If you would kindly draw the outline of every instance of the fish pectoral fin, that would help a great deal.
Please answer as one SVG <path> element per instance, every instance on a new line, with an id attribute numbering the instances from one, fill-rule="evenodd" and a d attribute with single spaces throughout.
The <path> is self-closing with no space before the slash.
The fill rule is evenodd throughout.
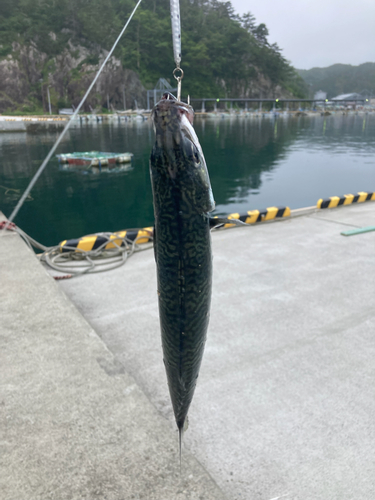
<path id="1" fill-rule="evenodd" d="M 248 226 L 250 225 L 238 219 L 233 218 L 213 217 L 209 217 L 209 220 L 210 228 L 218 228 L 222 227 L 227 224 L 239 226 Z"/>

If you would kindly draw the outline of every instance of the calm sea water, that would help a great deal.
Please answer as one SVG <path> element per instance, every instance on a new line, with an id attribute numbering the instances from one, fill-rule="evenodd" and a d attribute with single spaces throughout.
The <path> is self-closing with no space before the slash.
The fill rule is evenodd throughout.
<path id="1" fill-rule="evenodd" d="M 239 117 L 225 118 L 196 118 L 195 127 L 206 158 L 216 203 L 216 213 L 225 214 L 275 206 L 286 206 L 297 208 L 315 205 L 319 198 L 375 190 L 375 118 L 375 114 L 316 116 L 264 118 Z M 129 228 L 153 225 L 153 213 L 148 161 L 154 138 L 153 130 L 148 122 L 119 122 L 115 119 L 113 123 L 84 125 L 71 130 L 59 147 L 57 153 L 96 150 L 118 152 L 134 152 L 134 161 L 131 170 L 96 174 L 59 168 L 57 159 L 52 159 L 14 221 L 26 232 L 45 245 L 54 245 L 62 240 L 102 231 L 114 231 Z M 0 210 L 9 216 L 17 201 L 50 149 L 57 136 L 53 132 L 36 135 L 21 133 L 1 133 L 0 138 Z"/>

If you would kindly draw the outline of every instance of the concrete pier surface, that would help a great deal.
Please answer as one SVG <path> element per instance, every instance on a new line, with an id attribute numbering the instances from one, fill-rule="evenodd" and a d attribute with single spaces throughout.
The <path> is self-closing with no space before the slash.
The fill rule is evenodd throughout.
<path id="1" fill-rule="evenodd" d="M 224 500 L 224 495 L 199 462 L 188 452 L 184 453 L 183 470 L 180 476 L 178 450 L 178 435 L 174 429 L 157 411 L 125 368 L 112 354 L 54 280 L 48 275 L 33 253 L 15 233 L 0 232 L 0 500 L 158 500 L 162 499 L 193 500 Z"/>
<path id="2" fill-rule="evenodd" d="M 55 284 L 28 250 L 13 233 L 0 238 L 0 264 L 2 269 L 0 341 L 1 349 L 2 393 L 0 403 L 3 419 L 0 487 L 4 500 L 59 498 L 141 499 L 180 499 L 275 500 L 346 500 L 373 499 L 375 488 L 375 231 L 346 237 L 339 234 L 343 231 L 375 224 L 375 202 L 317 211 L 278 222 L 213 232 L 214 280 L 210 325 L 204 358 L 190 414 L 190 426 L 184 437 L 182 477 L 179 481 L 175 427 L 162 360 L 157 304 L 155 264 L 152 250 L 134 254 L 124 267 L 105 273 L 88 275 Z"/>

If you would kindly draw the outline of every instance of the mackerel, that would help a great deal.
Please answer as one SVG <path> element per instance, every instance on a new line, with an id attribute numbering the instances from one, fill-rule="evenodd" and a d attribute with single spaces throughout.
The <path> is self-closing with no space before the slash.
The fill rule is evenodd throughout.
<path id="1" fill-rule="evenodd" d="M 152 116 L 156 139 L 150 158 L 150 171 L 152 187 L 155 220 L 154 231 L 154 245 L 157 274 L 158 297 L 163 357 L 174 415 L 179 432 L 180 452 L 181 458 L 181 438 L 196 385 L 203 354 L 209 320 L 212 280 L 212 261 L 209 212 L 215 208 L 210 181 L 202 149 L 192 125 L 193 119 L 193 109 L 188 105 L 178 101 L 170 93 L 166 93 L 153 109 Z"/>

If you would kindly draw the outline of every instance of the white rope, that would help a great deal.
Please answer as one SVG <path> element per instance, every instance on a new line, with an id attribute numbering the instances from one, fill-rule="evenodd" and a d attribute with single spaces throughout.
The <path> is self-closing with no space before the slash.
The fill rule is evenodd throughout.
<path id="1" fill-rule="evenodd" d="M 121 237 L 116 233 L 96 233 L 96 235 L 104 237 L 105 241 L 96 249 L 87 251 L 64 245 L 63 251 L 61 244 L 50 247 L 45 246 L 35 240 L 16 225 L 11 230 L 17 232 L 31 249 L 36 248 L 43 251 L 37 257 L 51 268 L 61 273 L 70 273 L 70 277 L 77 276 L 88 273 L 95 273 L 107 271 L 122 266 L 133 253 L 137 251 L 146 250 L 153 247 L 153 237 L 151 232 L 147 235 L 149 242 L 140 244 L 137 242 L 145 239 L 145 235 L 138 236 L 135 240 L 129 239 L 127 236 Z M 105 249 L 109 242 L 115 248 Z"/>
<path id="2" fill-rule="evenodd" d="M 107 271 L 124 265 L 129 257 L 136 251 L 145 250 L 152 248 L 153 243 L 138 245 L 138 241 L 144 239 L 144 236 L 139 236 L 133 241 L 125 237 L 121 238 L 113 233 L 104 233 L 108 239 L 95 250 L 85 251 L 81 250 L 79 251 L 75 248 L 64 245 L 65 252 L 61 252 L 61 246 L 59 245 L 48 249 L 38 256 L 42 262 L 44 262 L 53 269 L 62 273 L 69 273 L 73 276 L 77 276 L 88 273 L 95 273 Z M 105 246 L 110 243 L 116 248 L 105 249 Z M 116 235 L 116 241 L 110 239 L 111 235 Z"/>
<path id="3" fill-rule="evenodd" d="M 33 187 L 45 168 L 53 154 L 73 122 L 99 77 L 109 59 L 126 29 L 133 16 L 142 0 L 139 0 L 121 32 L 97 73 L 94 79 L 83 98 L 63 130 L 45 159 L 34 176 L 8 219 L 8 223 L 3 230 L 6 230 L 9 224 L 13 221 Z"/>

